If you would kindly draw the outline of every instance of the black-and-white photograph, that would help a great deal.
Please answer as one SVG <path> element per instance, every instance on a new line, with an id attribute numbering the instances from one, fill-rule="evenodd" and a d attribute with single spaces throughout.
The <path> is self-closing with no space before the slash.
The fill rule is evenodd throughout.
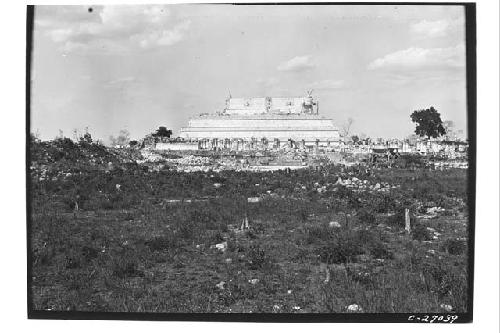
<path id="1" fill-rule="evenodd" d="M 451 323 L 472 321 L 475 178 L 475 4 L 248 4 L 205 4 L 36 6 L 28 8 L 28 134 L 27 151 L 28 231 L 28 314 L 30 318 L 132 319 L 251 321 L 365 321 Z"/>

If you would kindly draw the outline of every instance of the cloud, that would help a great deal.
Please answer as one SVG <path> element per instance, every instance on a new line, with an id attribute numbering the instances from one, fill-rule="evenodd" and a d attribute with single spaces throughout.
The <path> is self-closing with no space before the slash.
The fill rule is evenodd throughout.
<path id="1" fill-rule="evenodd" d="M 136 79 L 134 77 L 130 76 L 126 77 L 124 77 L 112 80 L 108 82 L 107 81 L 107 85 L 114 85 L 118 84 L 134 82 Z"/>
<path id="2" fill-rule="evenodd" d="M 35 17 L 35 23 L 37 28 L 45 32 L 54 42 L 59 44 L 64 52 L 83 51 L 96 51 L 121 52 L 136 48 L 149 48 L 173 45 L 183 40 L 190 26 L 190 21 L 178 21 L 171 13 L 168 7 L 159 5 L 149 6 L 133 5 L 135 6 L 111 6 L 95 7 L 90 13 L 87 7 L 79 6 L 52 6 L 55 8 L 42 8 Z"/>
<path id="3" fill-rule="evenodd" d="M 120 91 L 127 90 L 129 96 L 139 93 L 136 89 L 139 87 L 137 78 L 130 76 L 123 76 L 125 77 L 120 77 L 113 79 L 105 81 L 100 81 L 102 88 L 109 92 L 110 91 Z"/>
<path id="4" fill-rule="evenodd" d="M 289 60 L 282 63 L 277 67 L 278 71 L 293 72 L 298 72 L 310 70 L 314 68 L 315 66 L 310 55 L 306 55 L 302 56 L 297 56 Z"/>
<path id="5" fill-rule="evenodd" d="M 431 21 L 423 20 L 413 24 L 410 26 L 410 30 L 414 33 L 423 37 L 431 38 L 440 37 L 444 37 L 456 32 L 461 31 L 461 29 L 464 29 L 464 21 L 460 18 L 455 19 L 447 19 Z"/>
<path id="6" fill-rule="evenodd" d="M 177 43 L 183 40 L 186 32 L 189 28 L 191 21 L 184 21 L 173 27 L 171 30 L 150 31 L 142 34 L 138 34 L 133 37 L 133 39 L 138 40 L 139 44 L 142 48 L 149 48 L 155 46 L 169 46 Z"/>
<path id="7" fill-rule="evenodd" d="M 465 67 L 465 48 L 464 44 L 460 44 L 454 47 L 442 48 L 420 48 L 414 47 L 394 52 L 386 55 L 371 62 L 368 66 L 368 70 L 402 71 L 417 71 L 440 70 L 455 69 Z"/>
<path id="8" fill-rule="evenodd" d="M 256 83 L 263 86 L 268 87 L 274 86 L 274 85 L 278 84 L 279 80 L 277 78 L 273 77 L 268 77 L 270 78 L 260 78 L 256 80 Z"/>
<path id="9" fill-rule="evenodd" d="M 343 80 L 339 80 L 325 79 L 327 80 L 316 81 L 309 84 L 308 86 L 310 89 L 319 90 L 334 90 L 341 89 L 345 87 L 345 83 Z"/>

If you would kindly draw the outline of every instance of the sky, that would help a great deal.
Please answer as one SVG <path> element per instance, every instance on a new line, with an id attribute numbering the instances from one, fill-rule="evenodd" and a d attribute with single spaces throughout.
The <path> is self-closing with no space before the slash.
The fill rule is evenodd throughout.
<path id="1" fill-rule="evenodd" d="M 85 6 L 36 6 L 32 56 L 31 130 L 45 140 L 53 139 L 61 132 L 71 138 L 75 129 L 82 134 L 86 127 L 94 138 L 105 141 L 123 129 L 129 130 L 132 139 L 140 139 L 160 126 L 171 128 L 176 136 L 191 116 L 223 109 L 229 93 L 234 97 L 280 96 L 304 96 L 311 88 L 320 105 L 320 114 L 333 119 L 339 128 L 352 118 L 351 134 L 363 134 L 370 137 L 403 138 L 413 133 L 415 126 L 410 119 L 411 111 L 434 106 L 441 114 L 441 119 L 453 121 L 456 129 L 466 131 L 465 22 L 463 7 L 457 6 L 363 6 L 318 5 L 274 6 L 194 5 L 179 5 Z"/>

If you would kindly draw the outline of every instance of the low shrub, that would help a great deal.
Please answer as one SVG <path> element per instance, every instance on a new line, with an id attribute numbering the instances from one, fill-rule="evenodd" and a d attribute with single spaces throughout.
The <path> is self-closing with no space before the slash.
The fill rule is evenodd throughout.
<path id="1" fill-rule="evenodd" d="M 374 232 L 366 230 L 360 230 L 355 232 L 347 231 L 341 232 L 337 234 L 332 234 L 330 240 L 317 249 L 317 253 L 321 261 L 329 264 L 334 263 L 336 264 L 352 262 L 356 261 L 356 256 L 363 254 L 367 254 L 379 259 L 391 259 L 393 256 L 378 234 Z"/>
<path id="2" fill-rule="evenodd" d="M 432 237 L 429 231 L 423 224 L 418 223 L 412 227 L 411 232 L 412 239 L 420 241 L 428 241 L 432 239 Z"/>
<path id="3" fill-rule="evenodd" d="M 66 259 L 65 268 L 68 269 L 74 269 L 81 268 L 81 261 L 79 257 L 77 256 L 67 256 Z"/>
<path id="4" fill-rule="evenodd" d="M 159 236 L 145 242 L 145 245 L 153 252 L 157 252 L 164 251 L 177 247 L 178 243 L 175 237 L 169 235 L 167 236 Z"/>
<path id="5" fill-rule="evenodd" d="M 466 242 L 462 240 L 452 239 L 447 239 L 444 243 L 442 247 L 445 251 L 452 255 L 462 255 L 466 250 Z"/>
<path id="6" fill-rule="evenodd" d="M 335 263 L 336 264 L 345 263 L 354 261 L 354 257 L 364 253 L 362 245 L 358 242 L 353 241 L 350 239 L 342 239 L 340 238 L 329 244 L 324 245 L 318 249 L 317 254 L 319 255 L 320 261 L 329 264 Z"/>
<path id="7" fill-rule="evenodd" d="M 269 261 L 269 259 L 266 254 L 264 250 L 257 244 L 253 244 L 249 247 L 247 255 L 248 259 L 248 264 L 250 269 L 255 270 L 263 268 Z"/>
<path id="8" fill-rule="evenodd" d="M 81 252 L 81 253 L 83 257 L 86 261 L 89 261 L 98 257 L 99 252 L 97 249 L 87 246 L 83 246 Z"/>
<path id="9" fill-rule="evenodd" d="M 320 225 L 315 225 L 307 227 L 305 231 L 305 243 L 308 244 L 312 244 L 324 241 L 326 241 L 330 240 L 333 236 L 332 234 L 333 232 L 332 228 L 325 224 L 318 224 Z"/>
<path id="10" fill-rule="evenodd" d="M 135 277 L 143 277 L 144 273 L 138 269 L 138 265 L 136 262 L 127 260 L 116 260 L 113 266 L 112 272 L 113 270 L 113 276 L 120 278 Z"/>
<path id="11" fill-rule="evenodd" d="M 372 256 L 376 259 L 391 259 L 393 258 L 393 254 L 392 254 L 384 243 L 380 241 L 376 241 L 369 244 L 369 251 Z"/>
<path id="12" fill-rule="evenodd" d="M 370 203 L 371 208 L 377 213 L 387 213 L 396 210 L 397 205 L 398 203 L 396 199 L 392 196 L 386 195 L 378 195 L 378 194 L 374 197 L 373 197 Z"/>
<path id="13" fill-rule="evenodd" d="M 376 216 L 372 213 L 366 209 L 362 209 L 358 211 L 356 215 L 358 219 L 361 223 L 370 224 L 375 224 L 376 222 Z"/>
<path id="14" fill-rule="evenodd" d="M 441 262 L 424 262 L 422 269 L 422 274 L 424 275 L 427 287 L 430 291 L 436 293 L 441 298 L 446 297 L 450 297 L 456 301 L 456 303 L 465 303 L 467 297 L 465 293 L 467 289 L 467 275 L 463 268 L 458 269 L 451 263 L 444 264 Z"/>
<path id="15" fill-rule="evenodd" d="M 387 219 L 387 223 L 392 226 L 400 228 L 404 228 L 405 226 L 405 210 L 404 208 L 400 208 L 392 215 Z M 411 209 L 410 212 L 410 224 L 413 225 L 416 223 L 416 219 Z"/>

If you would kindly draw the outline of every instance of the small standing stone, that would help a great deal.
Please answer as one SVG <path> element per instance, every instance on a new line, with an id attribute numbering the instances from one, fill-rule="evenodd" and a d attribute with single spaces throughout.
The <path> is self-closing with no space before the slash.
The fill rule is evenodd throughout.
<path id="1" fill-rule="evenodd" d="M 409 210 L 407 207 L 405 210 L 405 230 L 408 234 L 409 233 L 411 232 L 410 215 Z"/>

